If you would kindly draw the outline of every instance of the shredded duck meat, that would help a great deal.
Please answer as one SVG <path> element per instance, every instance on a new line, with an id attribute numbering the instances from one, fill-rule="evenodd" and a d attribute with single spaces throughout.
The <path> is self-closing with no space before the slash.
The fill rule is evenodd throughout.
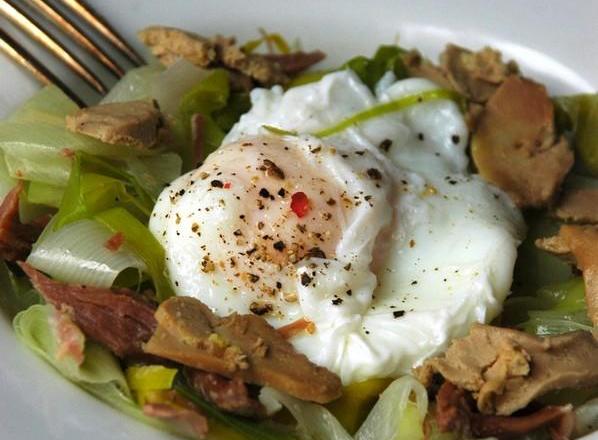
<path id="1" fill-rule="evenodd" d="M 19 199 L 20 195 L 23 190 L 23 183 L 19 182 L 4 198 L 0 207 L 0 258 L 7 261 L 15 261 L 25 259 L 30 253 L 32 245 L 37 239 L 45 226 L 47 219 L 41 219 L 32 224 L 24 224 L 19 221 Z"/>
<path id="2" fill-rule="evenodd" d="M 48 302 L 52 304 L 58 309 L 67 312 L 75 322 L 87 336 L 104 345 L 119 357 L 147 357 L 142 349 L 142 344 L 150 339 L 156 326 L 156 322 L 154 318 L 154 306 L 140 299 L 138 295 L 127 289 L 109 289 L 92 287 L 80 285 L 72 285 L 52 280 L 26 263 L 20 263 L 21 267 L 30 279 L 33 285 L 44 298 Z"/>
<path id="3" fill-rule="evenodd" d="M 466 391 L 447 381 L 441 387 L 436 397 L 436 421 L 441 432 L 455 432 L 475 436 L 476 438 L 495 437 L 502 439 L 518 438 L 530 432 L 545 426 L 549 426 L 553 440 L 564 440 L 568 438 L 573 428 L 570 422 L 572 411 L 572 406 L 548 406 L 530 414 L 519 416 L 498 416 L 481 414 L 473 411 Z"/>
<path id="4" fill-rule="evenodd" d="M 266 413 L 264 406 L 255 397 L 251 395 L 248 387 L 240 378 L 236 377 L 230 379 L 213 373 L 209 373 L 194 369 L 188 369 L 187 374 L 191 386 L 203 396 L 207 400 L 223 410 L 246 417 L 257 418 L 265 417 Z"/>

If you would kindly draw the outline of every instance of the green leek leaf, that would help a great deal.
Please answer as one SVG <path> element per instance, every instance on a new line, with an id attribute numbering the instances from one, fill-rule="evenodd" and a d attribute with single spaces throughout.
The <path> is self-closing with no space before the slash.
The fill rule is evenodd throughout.
<path id="1" fill-rule="evenodd" d="M 440 89 L 435 89 L 401 97 L 395 100 L 379 104 L 357 113 L 337 123 L 330 127 L 318 131 L 312 134 L 318 137 L 327 137 L 338 133 L 352 126 L 383 115 L 400 111 L 411 106 L 430 101 L 449 99 L 458 102 L 461 98 L 455 91 Z"/>
<path id="2" fill-rule="evenodd" d="M 568 96 L 564 96 L 555 98 L 557 121 L 557 125 L 565 129 L 572 130 L 574 138 L 574 145 L 577 153 L 583 164 L 587 170 L 591 175 L 598 176 L 598 94 L 584 94 Z"/>

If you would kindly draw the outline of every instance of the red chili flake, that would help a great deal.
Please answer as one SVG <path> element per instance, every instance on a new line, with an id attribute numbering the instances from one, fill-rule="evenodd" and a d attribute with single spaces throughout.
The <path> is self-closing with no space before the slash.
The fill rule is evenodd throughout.
<path id="1" fill-rule="evenodd" d="M 300 218 L 305 216 L 309 211 L 310 207 L 309 206 L 309 200 L 307 196 L 304 192 L 297 192 L 292 194 L 291 203 L 291 208 L 294 213 Z"/>
<path id="2" fill-rule="evenodd" d="M 113 252 L 117 252 L 121 247 L 124 244 L 125 238 L 122 232 L 118 232 L 113 235 L 104 243 L 104 247 Z"/>
<path id="3" fill-rule="evenodd" d="M 230 189 L 232 185 L 232 183 L 230 182 L 226 182 L 223 184 L 223 188 L 226 189 Z"/>

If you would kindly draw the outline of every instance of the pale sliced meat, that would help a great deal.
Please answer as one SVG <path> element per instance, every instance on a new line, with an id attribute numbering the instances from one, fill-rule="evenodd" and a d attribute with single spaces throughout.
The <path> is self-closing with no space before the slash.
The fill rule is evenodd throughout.
<path id="1" fill-rule="evenodd" d="M 478 118 L 475 132 L 472 137 L 472 157 L 481 177 L 507 192 L 519 207 L 544 207 L 552 201 L 573 164 L 574 157 L 566 139 L 555 135 L 553 104 L 543 86 L 529 80 L 515 76 L 509 76 L 488 101 Z"/>
<path id="2" fill-rule="evenodd" d="M 196 34 L 175 28 L 163 26 L 150 26 L 138 32 L 138 37 L 142 43 L 149 47 L 154 56 L 163 64 L 168 66 L 183 58 L 195 65 L 204 68 L 211 64 L 216 59 L 216 52 L 213 43 L 206 38 Z"/>
<path id="3" fill-rule="evenodd" d="M 598 224 L 598 189 L 583 188 L 566 191 L 561 198 L 555 210 L 556 217 L 564 221 L 586 224 Z"/>
<path id="4" fill-rule="evenodd" d="M 148 353 L 176 361 L 188 366 L 232 378 L 239 377 L 245 382 L 274 388 L 301 399 L 322 403 L 326 403 L 341 396 L 341 383 L 339 377 L 329 371 L 312 363 L 303 355 L 296 352 L 290 343 L 261 317 L 253 315 L 243 315 L 233 314 L 223 318 L 216 316 L 200 301 L 187 297 L 175 297 L 162 303 L 155 314 L 158 325 L 156 332 L 143 349 Z"/>
<path id="5" fill-rule="evenodd" d="M 429 359 L 418 372 L 421 379 L 425 382 L 429 382 L 432 373 L 439 373 L 448 381 L 472 393 L 479 410 L 485 414 L 509 415 L 518 410 L 524 408 L 533 400 L 549 391 L 567 388 L 578 388 L 598 385 L 598 341 L 590 332 L 575 332 L 543 338 L 512 329 L 477 324 L 473 326 L 468 336 L 453 341 L 446 353 L 442 356 Z"/>
<path id="6" fill-rule="evenodd" d="M 78 110 L 75 114 L 67 116 L 66 121 L 67 128 L 71 131 L 99 139 L 103 142 L 110 144 L 125 145 L 135 147 L 139 149 L 149 149 L 158 143 L 160 130 L 163 126 L 163 120 L 160 112 L 153 103 L 142 101 L 131 101 L 96 105 Z"/>

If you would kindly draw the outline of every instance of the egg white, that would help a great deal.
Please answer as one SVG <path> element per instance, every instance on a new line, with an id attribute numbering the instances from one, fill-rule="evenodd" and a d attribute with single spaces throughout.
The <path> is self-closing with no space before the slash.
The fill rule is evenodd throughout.
<path id="1" fill-rule="evenodd" d="M 455 103 L 445 100 L 419 104 L 403 111 L 370 120 L 323 140 L 308 135 L 366 108 L 419 91 L 437 88 L 433 83 L 422 79 L 394 80 L 390 73 L 379 83 L 375 95 L 349 70 L 326 75 L 322 80 L 284 92 L 280 87 L 252 91 L 252 109 L 235 125 L 217 152 L 210 156 L 202 168 L 179 178 L 160 196 L 149 226 L 166 250 L 168 269 L 178 294 L 196 296 L 221 315 L 235 311 L 247 313 L 257 298 L 273 304 L 273 312 L 264 315 L 276 328 L 304 317 L 315 324 L 316 332 L 299 334 L 290 340 L 296 348 L 317 363 L 339 374 L 345 384 L 372 378 L 399 375 L 444 349 L 452 338 L 466 333 L 473 322 L 487 322 L 497 315 L 510 287 L 517 246 L 524 231 L 520 214 L 504 194 L 469 173 L 466 152 L 468 130 Z M 250 186 L 246 178 L 236 182 L 230 172 L 259 168 L 260 152 L 242 148 L 243 141 L 260 142 L 266 139 L 292 149 L 306 169 L 317 169 L 328 183 L 354 201 L 351 207 L 339 212 L 333 223 L 339 230 L 333 257 L 301 259 L 282 268 L 259 263 L 264 278 L 280 278 L 283 288 L 267 295 L 231 280 L 230 270 L 202 271 L 200 265 L 208 250 L 216 261 L 228 258 L 239 247 L 222 243 L 222 236 L 228 236 L 239 227 L 239 216 L 252 202 L 238 192 L 210 187 L 211 178 L 201 179 L 201 173 L 225 173 L 235 190 Z M 298 137 L 287 136 L 276 139 L 262 126 L 269 125 L 300 133 Z M 382 179 L 374 181 L 363 172 L 371 167 L 381 171 Z M 201 236 L 190 232 L 195 224 L 201 224 Z M 289 302 L 289 292 L 297 298 Z M 277 160 L 284 162 L 283 151 Z"/>

